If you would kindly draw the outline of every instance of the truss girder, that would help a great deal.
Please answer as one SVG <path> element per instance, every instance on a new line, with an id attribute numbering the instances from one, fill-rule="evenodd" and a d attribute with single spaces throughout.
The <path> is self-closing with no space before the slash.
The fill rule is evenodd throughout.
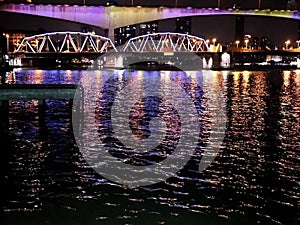
<path id="1" fill-rule="evenodd" d="M 108 38 L 90 33 L 74 32 L 51 32 L 53 33 L 48 33 L 37 35 L 32 36 L 24 38 L 18 47 L 16 52 L 47 53 L 46 52 L 74 53 L 93 52 L 102 53 L 111 50 L 118 52 L 112 41 Z"/>
<path id="2" fill-rule="evenodd" d="M 209 47 L 205 40 L 205 39 L 196 36 L 185 34 L 176 33 L 172 33 L 168 32 L 169 33 L 155 33 L 143 35 L 136 37 L 130 39 L 125 45 L 122 52 L 164 52 L 168 51 L 177 52 L 210 52 Z"/>

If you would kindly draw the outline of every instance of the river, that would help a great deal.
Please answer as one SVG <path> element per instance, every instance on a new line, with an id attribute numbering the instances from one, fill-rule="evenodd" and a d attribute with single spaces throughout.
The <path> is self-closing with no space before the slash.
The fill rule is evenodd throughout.
<path id="1" fill-rule="evenodd" d="M 38 104 L 37 100 L 23 101 L 10 100 L 9 131 L 1 136 L 4 179 L 2 194 L 4 198 L 3 203 L 4 213 L 1 217 L 1 224 L 17 225 L 102 224 L 192 224 L 299 224 L 299 167 L 300 141 L 299 137 L 300 123 L 300 71 L 202 71 L 186 73 L 179 71 L 106 71 L 64 70 L 34 70 L 18 69 L 8 78 L 7 83 L 32 84 L 77 84 L 82 77 L 92 76 L 102 84 L 103 74 L 116 74 L 122 81 L 129 73 L 141 79 L 148 77 L 158 77 L 167 88 L 170 81 L 178 82 L 193 99 L 201 128 L 197 145 L 188 162 L 177 173 L 163 181 L 149 185 L 132 188 L 115 182 L 94 171 L 79 148 L 72 127 L 71 107 L 68 101 L 60 100 L 47 100 L 45 126 L 40 128 Z M 208 75 L 212 81 L 206 85 L 218 86 L 224 101 L 226 125 L 224 139 L 216 157 L 205 170 L 199 172 L 198 168 L 211 124 L 211 116 L 206 111 L 206 105 L 209 95 L 210 86 L 198 88 Z M 121 153 L 111 151 L 112 155 L 133 164 L 146 163 L 154 164 L 172 154 L 172 147 L 162 154 L 133 157 L 134 151 L 129 154 L 123 148 Z M 106 135 L 112 137 L 111 124 L 103 122 L 110 118 L 107 111 L 112 99 L 103 97 L 105 93 L 99 97 L 102 104 L 96 120 L 103 126 L 99 127 L 99 137 Z M 180 135 L 180 121 L 169 120 L 167 135 Z M 180 138 L 167 138 L 167 142 L 172 139 L 171 146 L 176 145 Z M 133 90 L 142 91 L 143 87 L 136 84 Z M 176 110 L 168 108 L 176 118 Z M 112 144 L 115 140 L 108 138 L 107 143 Z M 142 136 L 148 134 L 143 131 Z M 153 117 L 162 115 L 158 113 Z"/>

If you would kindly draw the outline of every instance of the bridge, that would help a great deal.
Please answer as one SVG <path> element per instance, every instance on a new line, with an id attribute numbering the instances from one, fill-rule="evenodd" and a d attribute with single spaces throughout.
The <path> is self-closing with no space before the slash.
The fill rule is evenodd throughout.
<path id="1" fill-rule="evenodd" d="M 80 54 L 104 53 L 109 51 L 112 52 L 157 52 L 164 52 L 168 51 L 175 52 L 209 52 L 210 48 L 204 39 L 196 36 L 178 33 L 166 32 L 143 35 L 129 39 L 122 49 L 118 50 L 110 39 L 105 37 L 89 33 L 73 32 L 65 31 L 67 32 L 55 32 L 36 35 L 24 38 L 14 53 L 45 54 L 52 53 L 63 54 L 67 53 Z"/>
<path id="2" fill-rule="evenodd" d="M 222 56 L 222 50 L 220 45 L 213 44 L 209 46 L 207 41 L 203 38 L 192 35 L 169 32 L 153 33 L 134 37 L 128 40 L 123 48 L 114 46 L 113 42 L 109 38 L 89 33 L 75 32 L 65 31 L 67 32 L 58 32 L 46 33 L 24 38 L 16 50 L 16 51 L 10 54 L 13 59 L 19 59 L 17 64 L 11 63 L 12 66 L 68 66 L 72 65 L 77 66 L 89 65 L 96 60 L 98 61 L 95 65 L 102 66 L 104 65 L 113 67 L 123 65 L 123 60 L 148 61 L 157 61 L 165 59 L 165 56 L 170 56 L 170 58 L 176 58 L 183 62 L 189 53 L 194 53 L 205 61 L 213 57 L 217 64 L 220 60 Z M 279 55 L 283 57 L 300 57 L 299 48 L 291 50 L 260 51 L 240 48 L 241 49 L 233 49 L 229 50 L 236 58 L 240 59 L 244 57 L 251 59 L 253 55 L 262 59 L 267 57 L 267 55 Z M 102 53 L 107 53 L 108 60 L 99 61 L 99 57 Z"/>
<path id="3" fill-rule="evenodd" d="M 155 33 L 134 37 L 128 40 L 122 49 L 121 47 L 116 48 L 113 43 L 109 38 L 89 33 L 75 32 L 65 31 L 67 32 L 57 32 L 47 33 L 26 37 L 20 43 L 15 52 L 10 54 L 13 59 L 19 58 L 18 65 L 37 66 L 56 66 L 58 61 L 62 64 L 66 65 L 77 64 L 77 65 L 82 64 L 82 59 L 89 59 L 84 63 L 89 64 L 96 59 L 97 61 L 101 53 L 108 53 L 107 56 L 111 58 L 108 61 L 98 62 L 100 65 L 112 63 L 114 67 L 115 60 L 119 60 L 125 58 L 141 58 L 142 56 L 146 59 L 156 59 L 162 56 L 167 52 L 174 54 L 175 53 L 180 55 L 191 52 L 199 54 L 209 53 L 218 49 L 216 45 L 214 50 L 211 45 L 209 46 L 205 39 L 195 36 L 186 34 L 167 32 Z"/>
<path id="4" fill-rule="evenodd" d="M 89 33 L 73 32 L 51 32 L 53 33 L 48 33 L 36 35 L 24 38 L 16 50 L 16 53 L 22 52 L 26 53 L 30 52 L 31 53 L 77 53 L 92 52 L 101 53 L 109 51 L 111 49 L 116 52 L 117 50 L 114 45 L 110 39 L 105 37 Z"/>
<path id="5" fill-rule="evenodd" d="M 176 33 L 167 32 L 163 33 L 155 33 L 143 35 L 129 39 L 123 48 L 123 52 L 163 52 L 167 51 L 178 52 L 209 52 L 210 48 L 204 39 L 196 36 L 184 34 Z"/>
<path id="6" fill-rule="evenodd" d="M 157 20 L 161 20 L 182 17 L 193 16 L 224 15 L 240 15 L 263 16 L 300 20 L 300 11 L 281 10 L 257 9 L 250 10 L 236 9 L 202 8 L 194 8 L 188 7 L 188 8 L 148 7 L 143 7 L 139 6 L 135 7 L 117 6 L 111 6 L 107 7 L 101 6 L 53 5 L 18 4 L 2 4 L 0 7 L 0 11 L 4 12 L 17 13 L 52 18 L 75 22 L 100 27 L 108 30 L 108 37 L 112 40 L 114 40 L 114 29 L 121 27 Z"/>

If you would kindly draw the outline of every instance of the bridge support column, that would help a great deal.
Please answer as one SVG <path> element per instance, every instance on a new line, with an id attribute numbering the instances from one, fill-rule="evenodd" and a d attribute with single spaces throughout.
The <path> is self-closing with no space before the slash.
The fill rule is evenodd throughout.
<path id="1" fill-rule="evenodd" d="M 41 129 L 45 128 L 46 112 L 46 103 L 45 99 L 41 99 L 43 100 L 38 100 L 38 109 L 39 121 L 39 125 Z"/>
<path id="2" fill-rule="evenodd" d="M 108 38 L 110 38 L 113 43 L 114 44 L 115 44 L 114 35 L 114 27 L 113 29 L 112 27 L 108 29 Z"/>

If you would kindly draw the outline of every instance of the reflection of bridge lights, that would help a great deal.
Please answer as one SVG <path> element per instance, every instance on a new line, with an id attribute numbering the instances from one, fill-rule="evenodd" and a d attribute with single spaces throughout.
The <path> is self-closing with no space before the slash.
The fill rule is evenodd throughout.
<path id="1" fill-rule="evenodd" d="M 34 78 L 33 76 L 34 82 L 34 83 L 39 84 L 41 84 L 43 81 L 43 77 L 44 79 L 43 74 L 43 70 L 35 70 L 34 73 Z"/>
<path id="2" fill-rule="evenodd" d="M 239 46 L 240 42 L 241 41 L 237 40 L 235 42 L 237 49 Z"/>
<path id="3" fill-rule="evenodd" d="M 300 47 L 300 40 L 298 40 L 296 41 L 297 45 L 297 49 L 298 48 Z"/>
<path id="4" fill-rule="evenodd" d="M 283 84 L 286 88 L 289 84 L 290 76 L 290 71 L 283 71 Z"/>

